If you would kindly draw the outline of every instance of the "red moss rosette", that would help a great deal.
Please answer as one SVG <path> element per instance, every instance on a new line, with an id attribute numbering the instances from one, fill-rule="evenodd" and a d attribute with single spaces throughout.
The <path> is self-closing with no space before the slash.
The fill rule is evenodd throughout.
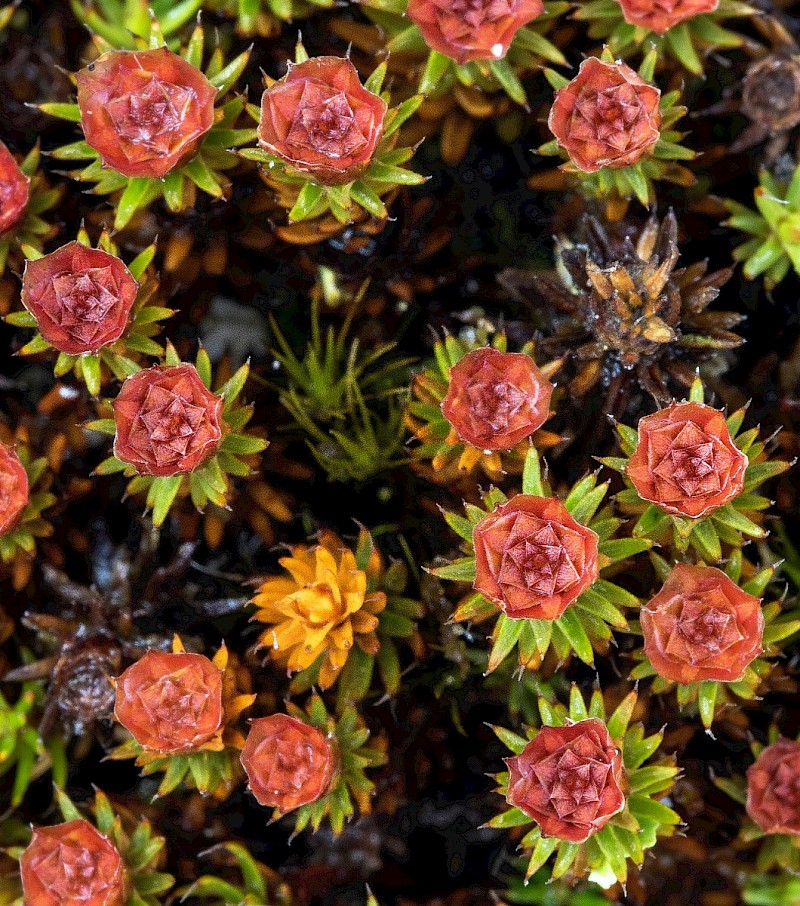
<path id="1" fill-rule="evenodd" d="M 554 387 L 542 374 L 530 356 L 517 353 L 506 353 L 489 347 L 471 351 L 450 369 L 448 391 L 441 405 L 442 412 L 461 440 L 481 450 L 509 450 L 536 431 L 550 416 L 550 401 Z"/>
<path id="2" fill-rule="evenodd" d="M 337 768 L 337 756 L 334 746 L 321 730 L 297 718 L 282 714 L 276 714 L 254 720 L 241 753 L 241 763 L 248 777 L 249 787 L 259 804 L 275 808 L 282 814 L 321 799 L 331 790 Z"/>
<path id="3" fill-rule="evenodd" d="M 123 906 L 127 898 L 127 886 L 125 868 L 119 852 L 110 840 L 84 819 L 76 819 L 62 824 L 34 829 L 31 842 L 19 859 L 25 906 Z"/>
<path id="4" fill-rule="evenodd" d="M 658 506 L 667 513 L 692 518 L 699 518 L 728 503 L 742 492 L 748 459 L 733 443 L 723 412 L 698 402 L 673 403 L 663 410 L 640 419 L 638 430 L 638 444 L 626 467 L 626 473 L 641 498 Z"/>
<path id="5" fill-rule="evenodd" d="M 761 653 L 764 620 L 759 599 L 745 592 L 717 568 L 678 563 L 669 575 L 662 588 L 641 610 L 641 620 L 645 652 L 656 672 L 664 678 L 683 684 L 704 681 L 735 682 L 741 680 L 747 667 Z"/>
<path id="6" fill-rule="evenodd" d="M 135 467 L 140 475 L 171 476 L 192 471 L 214 454 L 222 438 L 220 419 L 223 402 L 222 398 L 211 393 L 204 385 L 193 365 L 183 364 L 175 366 L 155 366 L 137 373 L 126 379 L 113 405 L 116 432 L 113 454 L 120 460 Z"/>
<path id="7" fill-rule="evenodd" d="M 746 809 L 749 816 L 764 833 L 800 835 L 800 742 L 784 738 L 763 749 L 756 762 L 747 769 L 747 790 Z"/>
<path id="8" fill-rule="evenodd" d="M 609 63 L 590 56 L 581 64 L 578 74 L 565 86 L 556 92 L 549 117 L 548 124 L 560 147 L 566 151 L 575 167 L 586 173 L 592 173 L 605 167 L 616 169 L 632 166 L 659 141 L 661 124 L 660 90 L 642 79 L 633 69 L 621 62 Z"/>
<path id="9" fill-rule="evenodd" d="M 120 259 L 101 249 L 90 248 L 74 240 L 54 252 L 39 259 L 26 261 L 22 287 L 22 302 L 26 309 L 36 318 L 42 337 L 58 351 L 71 355 L 93 353 L 119 339 L 127 326 L 130 313 L 138 292 L 138 283 Z"/>
<path id="10" fill-rule="evenodd" d="M 535 619 L 556 620 L 598 577 L 598 537 L 592 530 L 577 522 L 559 499 L 521 494 L 500 505 L 475 526 L 473 539 L 476 561 L 475 590 L 494 603 L 511 619 Z"/>
<path id="11" fill-rule="evenodd" d="M 202 139 L 214 123 L 214 101 L 217 91 L 200 70 L 166 48 L 144 51 L 111 51 L 77 73 L 78 104 L 86 142 L 100 154 L 104 165 L 128 177 L 162 178 L 191 159 L 195 154 Z"/>
<path id="12" fill-rule="evenodd" d="M 223 723 L 222 671 L 203 655 L 192 653 L 173 653 L 148 651 L 141 659 L 126 669 L 116 681 L 115 717 L 144 749 L 162 754 L 175 754 L 196 751 L 215 736 Z"/>
<path id="13" fill-rule="evenodd" d="M 0 535 L 4 535 L 15 528 L 29 501 L 29 480 L 25 469 L 18 455 L 13 447 L 0 442 Z"/>
<path id="14" fill-rule="evenodd" d="M 643 27 L 660 35 L 682 22 L 699 15 L 715 11 L 719 5 L 719 0 L 617 0 L 622 10 L 625 21 L 632 25 Z"/>
<path id="15" fill-rule="evenodd" d="M 0 140 L 0 235 L 16 226 L 22 219 L 26 212 L 30 196 L 30 179 L 23 173 L 12 154 L 4 143 Z"/>
<path id="16" fill-rule="evenodd" d="M 383 99 L 364 88 L 352 63 L 347 59 L 325 56 L 290 65 L 287 74 L 263 93 L 258 138 L 261 147 L 303 173 L 320 185 L 342 185 L 352 182 L 369 167 L 383 133 L 387 105 Z"/>
<path id="17" fill-rule="evenodd" d="M 544 726 L 519 755 L 505 760 L 509 773 L 508 803 L 535 820 L 543 835 L 576 844 L 581 843 L 605 827 L 609 820 L 624 809 L 626 799 L 623 789 L 623 766 L 621 752 L 614 743 L 604 723 L 597 719 L 587 719 L 563 726 Z"/>
<path id="18" fill-rule="evenodd" d="M 409 0 L 405 15 L 419 28 L 428 47 L 462 64 L 474 61 L 503 59 L 516 34 L 520 29 L 544 12 L 543 0 Z"/>

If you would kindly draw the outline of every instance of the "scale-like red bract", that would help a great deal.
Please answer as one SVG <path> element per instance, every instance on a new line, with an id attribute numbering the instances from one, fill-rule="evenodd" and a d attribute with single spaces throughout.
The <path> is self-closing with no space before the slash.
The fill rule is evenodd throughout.
<path id="1" fill-rule="evenodd" d="M 477 565 L 474 587 L 512 619 L 558 619 L 577 597 L 595 582 L 598 576 L 598 537 L 592 530 L 574 520 L 560 499 L 521 494 L 499 506 L 476 525 L 472 534 Z"/>
<path id="2" fill-rule="evenodd" d="M 638 444 L 627 465 L 627 474 L 641 497 L 669 513 L 692 518 L 702 517 L 729 502 L 742 492 L 748 459 L 733 443 L 723 412 L 693 401 L 673 404 L 640 420 L 638 428 Z"/>
<path id="3" fill-rule="evenodd" d="M 556 92 L 548 121 L 549 128 L 576 168 L 588 174 L 605 167 L 616 169 L 632 166 L 659 141 L 661 127 L 660 90 L 639 77 L 636 72 L 624 63 L 608 63 L 591 56 L 583 62 L 576 77 L 567 85 Z"/>
<path id="4" fill-rule="evenodd" d="M 77 73 L 78 103 L 86 142 L 100 154 L 104 165 L 128 177 L 162 178 L 194 157 L 203 138 L 214 123 L 214 99 L 218 91 L 198 69 L 179 56 L 163 47 L 146 51 L 114 51 L 107 53 Z"/>
<path id="5" fill-rule="evenodd" d="M 261 147 L 280 158 L 320 185 L 342 185 L 352 182 L 369 167 L 383 133 L 387 107 L 383 99 L 364 88 L 352 63 L 348 59 L 327 56 L 310 59 L 298 64 L 290 64 L 287 74 L 263 93 L 258 137 Z"/>
<path id="6" fill-rule="evenodd" d="M 409 0 L 405 14 L 416 24 L 430 48 L 462 64 L 474 61 L 503 59 L 519 29 L 541 15 L 544 9 L 542 0 Z"/>
<path id="7" fill-rule="evenodd" d="M 248 777 L 249 787 L 259 804 L 276 808 L 279 812 L 284 813 L 318 800 L 330 791 L 337 768 L 336 750 L 330 740 L 318 729 L 296 718 L 281 713 L 253 720 L 241 756 L 241 762 Z"/>
<path id="8" fill-rule="evenodd" d="M 530 356 L 514 353 L 504 353 L 492 348 L 481 348 L 468 353 L 450 369 L 448 390 L 441 406 L 443 415 L 453 427 L 460 439 L 482 450 L 509 450 L 536 431 L 550 417 L 550 401 L 554 387 L 542 374 Z"/>
<path id="9" fill-rule="evenodd" d="M 567 726 L 544 726 L 519 755 L 505 760 L 509 770 L 508 804 L 518 808 L 537 822 L 543 835 L 574 843 L 581 843 L 605 827 L 609 820 L 624 809 L 626 799 L 622 788 L 623 766 L 621 753 L 611 738 L 604 723 L 597 719 L 586 719 Z"/>
<path id="10" fill-rule="evenodd" d="M 116 433 L 113 452 L 119 460 L 134 466 L 139 474 L 163 477 L 192 471 L 215 453 L 222 436 L 220 421 L 223 399 L 208 391 L 192 364 L 182 364 L 177 366 L 154 366 L 127 378 L 113 404 Z"/>
<path id="11" fill-rule="evenodd" d="M 186 753 L 198 749 L 216 734 L 223 722 L 222 673 L 207 657 L 194 653 L 175 653 L 148 651 L 141 659 L 126 669 L 116 681 L 115 717 L 144 749 L 164 754 Z"/>
<path id="12" fill-rule="evenodd" d="M 101 249 L 89 248 L 74 240 L 54 252 L 39 259 L 26 261 L 22 289 L 22 304 L 36 318 L 41 335 L 57 350 L 72 355 L 93 353 L 119 339 L 125 330 L 138 290 L 138 284 L 121 260 Z"/>

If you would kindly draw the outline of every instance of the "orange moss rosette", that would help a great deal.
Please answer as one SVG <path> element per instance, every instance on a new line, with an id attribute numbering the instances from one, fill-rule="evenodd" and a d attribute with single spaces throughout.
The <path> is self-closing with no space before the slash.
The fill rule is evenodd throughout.
<path id="1" fill-rule="evenodd" d="M 166 48 L 144 51 L 111 51 L 78 72 L 76 76 L 81 123 L 87 144 L 99 153 L 104 165 L 128 177 L 147 177 L 161 179 L 194 157 L 202 139 L 214 123 L 214 101 L 217 91 L 200 70 Z"/>
<path id="2" fill-rule="evenodd" d="M 320 657 L 319 685 L 324 689 L 331 686 L 341 671 L 355 645 L 369 655 L 376 655 L 381 647 L 377 634 L 378 614 L 386 608 L 386 594 L 381 591 L 368 592 L 368 572 L 358 568 L 355 554 L 332 532 L 323 532 L 316 546 L 296 545 L 289 556 L 281 558 L 279 562 L 289 575 L 268 578 L 261 584 L 253 600 L 257 611 L 252 619 L 272 625 L 261 634 L 259 644 L 270 652 L 271 657 L 295 673 L 312 666 Z M 376 566 L 381 562 L 375 549 Z"/>
<path id="3" fill-rule="evenodd" d="M 127 884 L 125 868 L 121 855 L 110 839 L 84 819 L 76 819 L 61 824 L 34 829 L 31 842 L 19 859 L 25 906 L 123 906 L 127 898 Z"/>

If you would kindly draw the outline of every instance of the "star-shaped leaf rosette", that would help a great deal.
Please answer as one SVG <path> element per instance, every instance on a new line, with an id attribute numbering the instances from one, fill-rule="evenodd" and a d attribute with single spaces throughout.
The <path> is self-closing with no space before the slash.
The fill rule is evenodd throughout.
<path id="1" fill-rule="evenodd" d="M 403 595 L 407 582 L 406 564 L 395 560 L 387 566 L 369 531 L 362 527 L 353 550 L 331 531 L 321 532 L 316 546 L 296 545 L 279 561 L 286 574 L 263 579 L 252 602 L 256 609 L 253 620 L 268 625 L 260 635 L 256 646 L 268 652 L 271 659 L 295 675 L 291 687 L 293 694 L 318 686 L 325 690 L 337 683 L 337 708 L 341 712 L 351 703 L 363 699 L 370 691 L 376 668 L 384 690 L 391 695 L 398 693 L 402 676 L 399 643 L 404 642 L 417 654 L 421 653 L 417 623 L 425 611 L 421 603 Z"/>
<path id="2" fill-rule="evenodd" d="M 61 162 L 90 162 L 71 172 L 72 178 L 93 184 L 91 193 L 112 196 L 115 209 L 114 229 L 125 228 L 135 213 L 162 198 L 170 211 L 180 212 L 195 206 L 197 189 L 217 199 L 227 198 L 230 184 L 224 173 L 239 164 L 234 149 L 255 139 L 255 129 L 237 127 L 247 116 L 244 99 L 231 94 L 250 57 L 247 50 L 228 63 L 217 46 L 203 69 L 205 34 L 199 23 L 181 53 L 170 52 L 154 19 L 147 44 L 134 50 L 118 50 L 96 35 L 95 41 L 102 55 L 74 76 L 78 103 L 47 103 L 39 106 L 44 112 L 81 125 L 84 139 L 52 151 L 52 157 Z"/>
<path id="3" fill-rule="evenodd" d="M 56 235 L 58 228 L 47 223 L 42 216 L 56 207 L 63 196 L 64 188 L 60 186 L 51 188 L 39 167 L 41 155 L 37 145 L 19 162 L 4 143 L 0 140 L 0 276 L 2 278 L 10 259 L 14 265 L 20 264 L 22 256 L 21 247 L 25 246 L 40 250 L 49 239 Z"/>
<path id="4" fill-rule="evenodd" d="M 285 23 L 297 22 L 325 10 L 332 9 L 337 5 L 336 0 L 204 0 L 204 7 L 234 20 L 237 33 L 244 36 L 276 37 L 280 33 Z"/>
<path id="5" fill-rule="evenodd" d="M 646 207 L 655 201 L 654 181 L 664 180 L 686 186 L 694 184 L 694 174 L 678 162 L 694 159 L 696 153 L 680 145 L 684 134 L 672 127 L 687 111 L 680 103 L 680 90 L 663 93 L 653 82 L 657 51 L 648 53 L 637 72 L 621 61 L 616 61 L 606 47 L 600 58 L 590 57 L 581 62 L 578 74 L 570 81 L 553 70 L 546 70 L 545 76 L 556 91 L 547 126 L 556 138 L 537 149 L 545 156 L 559 155 L 568 159 L 561 169 L 576 181 L 586 195 L 621 201 L 635 197 Z"/>
<path id="6" fill-rule="evenodd" d="M 56 796 L 63 823 L 33 829 L 31 842 L 26 848 L 14 847 L 7 851 L 19 860 L 22 895 L 9 906 L 63 906 L 68 903 L 80 903 L 86 906 L 161 906 L 163 897 L 174 885 L 174 877 L 160 870 L 165 860 L 165 839 L 153 833 L 149 821 L 139 821 L 125 811 L 117 813 L 104 793 L 97 790 L 92 808 L 93 820 L 87 820 L 63 792 L 57 789 Z"/>
<path id="7" fill-rule="evenodd" d="M 548 37 L 570 5 L 565 2 L 543 2 L 539 0 L 397 0 L 361 0 L 360 4 L 366 15 L 384 30 L 389 39 L 386 48 L 389 53 L 420 57 L 422 69 L 418 89 L 424 96 L 436 96 L 460 86 L 491 94 L 504 91 L 518 104 L 526 105 L 526 93 L 521 79 L 548 64 L 566 65 L 566 57 Z"/>
<path id="8" fill-rule="evenodd" d="M 525 878 L 529 878 L 555 854 L 551 877 L 578 879 L 586 875 L 604 887 L 626 881 L 630 863 L 641 865 L 646 851 L 654 846 L 658 837 L 671 835 L 681 818 L 661 800 L 668 794 L 679 772 L 671 756 L 650 762 L 662 742 L 663 732 L 645 736 L 642 723 L 630 724 L 637 702 L 637 692 L 629 693 L 609 716 L 600 690 L 593 692 L 588 707 L 576 685 L 572 687 L 568 708 L 540 697 L 539 704 L 542 726 L 537 730 L 530 728 L 524 737 L 504 728 L 494 727 L 496 735 L 515 755 L 505 760 L 508 770 L 495 776 L 499 792 L 511 808 L 491 820 L 488 826 L 500 829 L 536 825 L 523 836 L 520 846 L 529 858 Z"/>
<path id="9" fill-rule="evenodd" d="M 755 16 L 756 11 L 752 6 L 739 0 L 620 0 L 589 0 L 581 3 L 574 14 L 574 18 L 589 23 L 589 37 L 607 43 L 612 53 L 626 58 L 653 47 L 661 59 L 668 58 L 695 75 L 703 75 L 705 57 L 712 52 L 740 47 L 744 42 L 744 37 L 724 25 L 729 19 Z"/>
<path id="10" fill-rule="evenodd" d="M 698 378 L 692 386 L 689 400 L 672 404 L 640 420 L 638 430 L 620 424 L 616 426 L 624 456 L 603 458 L 601 462 L 622 473 L 629 488 L 617 494 L 615 499 L 624 511 L 639 516 L 631 534 L 637 538 L 648 538 L 661 546 L 672 546 L 680 554 L 692 547 L 707 563 L 716 564 L 723 558 L 723 547 L 738 548 L 748 539 L 764 539 L 767 534 L 760 514 L 770 506 L 769 499 L 755 492 L 763 482 L 787 470 L 791 463 L 768 460 L 765 441 L 760 441 L 758 428 L 740 432 L 746 413 L 744 406 L 729 416 L 705 403 L 703 384 Z"/>
<path id="11" fill-rule="evenodd" d="M 762 170 L 759 176 L 759 183 L 754 192 L 755 210 L 729 199 L 726 204 L 731 215 L 725 224 L 748 235 L 747 240 L 733 250 L 733 257 L 743 264 L 743 273 L 749 280 L 763 275 L 765 288 L 771 292 L 786 276 L 791 270 L 800 275 L 800 166 L 797 166 L 789 180 L 784 181 L 771 174 L 768 170 Z"/>
<path id="12" fill-rule="evenodd" d="M 216 869 L 221 865 L 225 869 L 223 877 L 213 874 L 202 875 L 189 885 L 176 891 L 182 902 L 193 904 L 199 901 L 209 906 L 291 906 L 292 897 L 289 885 L 281 881 L 280 875 L 255 859 L 241 843 L 229 841 L 214 846 L 202 855 L 212 860 Z"/>
<path id="13" fill-rule="evenodd" d="M 609 486 L 592 473 L 575 484 L 562 502 L 542 477 L 538 452 L 530 447 L 522 475 L 522 493 L 510 498 L 495 487 L 484 496 L 482 507 L 465 503 L 466 517 L 447 512 L 444 519 L 463 540 L 466 556 L 429 571 L 440 578 L 471 583 L 473 591 L 462 600 L 452 618 L 454 622 L 481 621 L 498 616 L 493 632 L 487 672 L 495 670 L 516 646 L 520 663 L 535 670 L 551 647 L 561 661 L 575 653 L 584 663 L 593 664 L 595 650 L 606 651 L 614 629 L 627 629 L 624 608 L 639 606 L 636 596 L 602 576 L 602 571 L 651 547 L 649 539 L 613 538 L 624 521 L 614 516 L 610 506 L 601 507 Z"/>
<path id="14" fill-rule="evenodd" d="M 551 361 L 539 368 L 535 362 L 533 344 L 527 344 L 520 353 L 508 353 L 505 334 L 496 334 L 490 346 L 467 343 L 449 335 L 434 345 L 434 364 L 415 375 L 412 385 L 412 398 L 407 407 L 406 423 L 419 443 L 413 450 L 416 463 L 430 463 L 432 479 L 445 483 L 479 468 L 492 480 L 498 480 L 507 472 L 520 473 L 531 442 L 540 450 L 555 446 L 561 439 L 559 435 L 542 427 L 551 416 L 551 399 L 554 387 L 550 380 L 560 368 L 562 360 Z"/>
<path id="15" fill-rule="evenodd" d="M 136 372 L 125 380 L 117 396 L 110 404 L 113 416 L 88 422 L 87 428 L 114 436 L 114 454 L 97 466 L 96 475 L 121 473 L 130 478 L 126 489 L 130 495 L 146 494 L 146 504 L 157 527 L 163 523 L 176 497 L 190 497 L 192 504 L 201 511 L 210 502 L 222 507 L 227 505 L 231 477 L 247 477 L 252 470 L 247 458 L 264 450 L 268 444 L 264 439 L 244 432 L 252 415 L 252 407 L 240 403 L 239 398 L 250 372 L 246 363 L 220 387 L 214 388 L 210 359 L 203 348 L 198 353 L 195 364 L 183 363 L 171 343 L 167 343 L 165 362 Z"/>
<path id="16" fill-rule="evenodd" d="M 762 681 L 772 669 L 771 659 L 779 654 L 781 642 L 800 631 L 800 614 L 795 610 L 782 614 L 779 600 L 763 604 L 762 597 L 775 573 L 774 566 L 757 571 L 749 564 L 744 562 L 739 549 L 733 551 L 722 568 L 682 563 L 673 566 L 651 551 L 651 558 L 662 587 L 641 609 L 639 621 L 632 625 L 632 631 L 642 634 L 645 646 L 633 655 L 640 663 L 629 673 L 633 680 L 653 677 L 653 692 L 660 693 L 674 689 L 680 707 L 695 706 L 704 725 L 709 730 L 718 711 L 738 699 L 753 700 Z M 743 578 L 743 564 L 750 578 Z"/>
<path id="17" fill-rule="evenodd" d="M 287 74 L 277 81 L 265 77 L 266 86 L 260 109 L 251 106 L 251 112 L 260 119 L 257 148 L 243 149 L 240 155 L 263 165 L 260 175 L 276 192 L 279 203 L 287 209 L 291 224 L 332 215 L 339 224 L 350 224 L 360 209 L 381 220 L 389 215 L 382 198 L 399 187 L 421 185 L 426 178 L 402 166 L 413 157 L 414 148 L 396 148 L 399 127 L 413 114 L 423 100 L 419 94 L 390 109 L 390 94 L 382 90 L 387 64 L 380 64 L 363 85 L 350 59 L 328 56 L 309 58 L 301 43 L 297 45 L 294 63 L 289 63 Z"/>
<path id="18" fill-rule="evenodd" d="M 183 783 L 223 800 L 228 795 L 240 776 L 239 753 L 244 744 L 244 735 L 236 728 L 240 715 L 255 702 L 255 695 L 240 690 L 242 676 L 249 689 L 249 678 L 230 657 L 224 643 L 211 660 L 201 654 L 186 653 L 180 638 L 175 636 L 171 653 L 150 650 L 114 681 L 116 692 L 114 717 L 132 736 L 108 756 L 114 760 L 134 759 L 144 775 L 164 774 L 156 795 L 165 797 Z"/>
<path id="19" fill-rule="evenodd" d="M 756 869 L 763 872 L 778 868 L 796 875 L 800 870 L 800 740 L 781 736 L 777 726 L 773 725 L 768 730 L 768 746 L 754 740 L 750 745 L 755 760 L 747 770 L 745 776 L 723 777 L 719 776 L 714 779 L 715 784 L 745 808 L 746 814 L 739 835 L 742 842 L 759 842 L 759 848 L 756 858 Z"/>
<path id="20" fill-rule="evenodd" d="M 87 232 L 82 228 L 76 240 L 45 256 L 28 247 L 21 296 L 25 311 L 13 312 L 4 319 L 13 326 L 36 329 L 36 336 L 19 350 L 20 355 L 30 355 L 56 350 L 55 375 L 59 377 L 72 372 L 95 397 L 112 377 L 123 380 L 140 369 L 138 362 L 143 354 L 161 356 L 165 350 L 153 339 L 161 330 L 160 321 L 173 315 L 173 310 L 152 303 L 158 288 L 158 279 L 150 267 L 155 251 L 154 244 L 145 249 L 127 267 L 120 257 L 118 249 L 106 230 L 101 235 L 96 248 L 92 246 Z"/>
<path id="21" fill-rule="evenodd" d="M 192 22 L 206 3 L 201 0 L 132 0 L 69 0 L 70 6 L 76 18 L 95 35 L 114 48 L 129 50 L 141 49 L 149 42 L 155 19 L 158 30 L 171 50 L 175 50 L 180 44 L 180 35 L 183 29 Z"/>
<path id="22" fill-rule="evenodd" d="M 385 747 L 377 742 L 367 747 L 370 733 L 357 711 L 349 707 L 337 720 L 329 715 L 321 698 L 313 694 L 305 710 L 287 702 L 288 715 L 279 713 L 253 720 L 240 759 L 247 776 L 249 789 L 259 804 L 273 809 L 274 820 L 294 812 L 295 834 L 309 827 L 316 831 L 326 818 L 335 834 L 341 833 L 345 822 L 356 813 L 356 805 L 361 814 L 369 813 L 374 783 L 366 777 L 365 769 L 378 767 L 386 763 Z"/>
<path id="23" fill-rule="evenodd" d="M 0 442 L 0 561 L 10 567 L 15 588 L 22 588 L 30 576 L 31 563 L 36 551 L 36 539 L 50 536 L 53 531 L 52 525 L 43 515 L 44 511 L 55 504 L 57 499 L 49 490 L 52 478 L 46 457 L 35 458 L 27 444 L 24 432 L 19 432 L 14 445 Z"/>

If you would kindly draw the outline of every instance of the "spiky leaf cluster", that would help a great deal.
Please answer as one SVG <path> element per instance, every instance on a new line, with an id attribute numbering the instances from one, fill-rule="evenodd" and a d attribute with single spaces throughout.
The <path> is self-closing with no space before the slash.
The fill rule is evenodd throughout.
<path id="1" fill-rule="evenodd" d="M 572 685 L 568 708 L 543 697 L 538 700 L 542 726 L 562 726 L 589 718 L 601 720 L 621 752 L 626 778 L 626 807 L 601 830 L 579 845 L 542 835 L 538 825 L 527 831 L 521 842 L 527 858 L 526 879 L 532 877 L 555 854 L 551 875 L 555 879 L 588 877 L 605 887 L 627 880 L 630 863 L 641 865 L 647 850 L 653 847 L 659 837 L 673 834 L 681 817 L 663 801 L 679 773 L 673 758 L 667 757 L 648 763 L 662 743 L 663 731 L 646 737 L 642 723 L 630 724 L 637 701 L 637 692 L 630 692 L 609 716 L 601 691 L 595 690 L 587 705 L 579 689 Z M 517 807 L 512 807 L 489 822 L 489 826 L 496 828 L 512 828 L 529 826 L 533 820 Z M 517 756 L 536 735 L 536 728 L 528 728 L 525 738 L 507 729 L 494 727 L 497 737 Z M 509 775 L 507 771 L 496 775 L 497 792 L 505 797 L 508 791 Z"/>
<path id="2" fill-rule="evenodd" d="M 706 563 L 715 564 L 722 560 L 724 548 L 740 548 L 746 539 L 763 539 L 768 535 L 761 514 L 770 507 L 770 500 L 757 492 L 760 484 L 788 470 L 790 463 L 768 459 L 767 442 L 760 440 L 758 427 L 741 432 L 747 408 L 743 406 L 725 419 L 733 442 L 747 458 L 748 464 L 745 474 L 743 493 L 704 516 L 693 519 L 667 513 L 658 506 L 642 500 L 630 481 L 626 477 L 627 488 L 614 496 L 622 511 L 638 517 L 631 531 L 633 538 L 647 538 L 663 547 L 671 547 L 680 555 L 692 548 Z M 617 423 L 616 428 L 624 457 L 604 457 L 601 462 L 625 475 L 628 460 L 638 445 L 638 434 L 636 429 Z M 699 377 L 691 387 L 689 398 L 692 402 L 705 403 L 705 391 Z"/>
<path id="3" fill-rule="evenodd" d="M 129 177 L 103 166 L 100 154 L 83 140 L 63 146 L 52 152 L 53 158 L 66 164 L 78 163 L 78 168 L 70 172 L 73 179 L 93 185 L 90 190 L 93 194 L 112 197 L 115 208 L 114 230 L 127 226 L 137 212 L 162 199 L 171 212 L 182 212 L 194 206 L 197 189 L 217 199 L 229 197 L 230 182 L 224 173 L 238 165 L 239 159 L 234 149 L 253 141 L 257 131 L 249 125 L 240 126 L 249 116 L 245 100 L 233 92 L 249 61 L 250 51 L 245 51 L 227 63 L 220 47 L 215 48 L 204 66 L 206 36 L 204 28 L 198 23 L 188 41 L 178 52 L 183 59 L 202 72 L 217 91 L 215 99 L 215 120 L 193 158 L 161 179 L 153 177 Z M 39 106 L 43 112 L 74 123 L 80 124 L 80 112 L 77 103 L 47 103 Z M 165 44 L 157 19 L 152 19 L 147 39 L 131 38 L 137 49 L 157 49 Z M 115 49 L 115 45 L 96 34 L 95 43 L 100 54 Z"/>
<path id="4" fill-rule="evenodd" d="M 584 173 L 569 161 L 560 167 L 575 181 L 585 196 L 607 199 L 617 202 L 635 198 L 646 207 L 652 206 L 656 199 L 655 182 L 666 181 L 686 187 L 694 184 L 695 176 L 680 162 L 693 160 L 697 154 L 681 145 L 684 134 L 673 127 L 687 112 L 687 107 L 679 105 L 681 90 L 674 90 L 661 94 L 659 105 L 661 116 L 660 138 L 649 153 L 634 164 L 620 168 L 603 167 L 592 173 Z M 653 49 L 645 57 L 637 72 L 644 81 L 652 83 L 658 58 L 657 52 Z M 537 148 L 540 155 L 568 157 L 555 139 Z M 550 68 L 544 73 L 553 88 L 559 90 L 570 84 L 568 79 Z M 607 47 L 599 58 L 605 62 L 616 62 Z"/>
<path id="5" fill-rule="evenodd" d="M 740 0 L 721 0 L 713 12 L 696 15 L 668 29 L 662 36 L 643 26 L 630 24 L 625 19 L 619 0 L 589 0 L 578 7 L 574 14 L 575 19 L 589 23 L 589 37 L 607 43 L 613 55 L 626 58 L 646 51 L 651 47 L 655 48 L 660 58 L 668 60 L 694 75 L 704 75 L 704 58 L 714 52 L 742 47 L 745 37 L 725 26 L 730 19 L 754 16 L 754 7 Z"/>
<path id="6" fill-rule="evenodd" d="M 766 289 L 772 291 L 792 269 L 800 275 L 800 165 L 788 180 L 780 179 L 766 170 L 762 170 L 759 176 L 759 185 L 754 189 L 755 211 L 731 199 L 725 202 L 732 216 L 726 221 L 727 225 L 749 235 L 748 240 L 734 248 L 733 255 L 736 260 L 743 263 L 743 271 L 748 280 L 763 276 Z"/>
<path id="7" fill-rule="evenodd" d="M 494 628 L 487 671 L 494 671 L 516 647 L 520 664 L 535 669 L 551 647 L 561 661 L 574 654 L 584 663 L 593 664 L 595 650 L 605 650 L 612 637 L 612 629 L 623 630 L 628 627 L 624 609 L 637 607 L 639 602 L 635 595 L 602 576 L 602 571 L 651 547 L 649 539 L 614 538 L 623 521 L 614 515 L 611 506 L 603 505 L 609 482 L 599 482 L 597 474 L 593 472 L 575 484 L 562 502 L 573 519 L 592 530 L 598 536 L 600 577 L 570 605 L 558 619 L 513 619 L 500 612 Z M 462 540 L 465 555 L 449 564 L 432 568 L 431 572 L 440 578 L 461 582 L 473 583 L 476 577 L 476 564 L 472 534 L 479 521 L 509 499 L 500 489 L 492 488 L 483 498 L 481 507 L 465 503 L 465 517 L 449 512 L 445 514 L 446 521 Z M 554 496 L 552 489 L 543 476 L 538 452 L 532 446 L 527 453 L 522 478 L 522 494 L 548 498 Z M 453 616 L 455 622 L 486 620 L 498 614 L 498 608 L 479 592 L 473 591 L 462 600 Z"/>

